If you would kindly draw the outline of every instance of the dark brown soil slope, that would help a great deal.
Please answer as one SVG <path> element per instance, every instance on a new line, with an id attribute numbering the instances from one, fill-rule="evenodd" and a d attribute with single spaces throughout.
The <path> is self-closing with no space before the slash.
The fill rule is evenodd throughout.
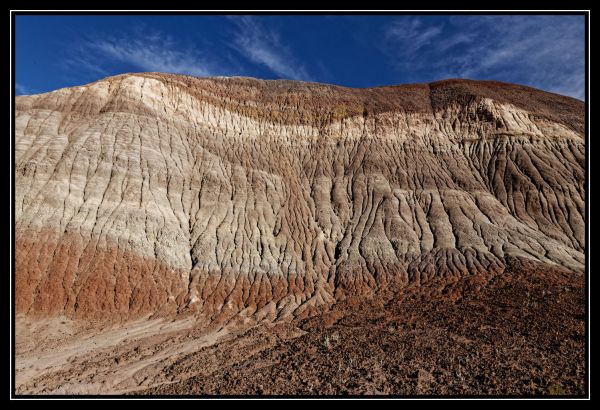
<path id="1" fill-rule="evenodd" d="M 380 394 L 409 395 L 581 395 L 585 393 L 584 374 L 584 290 L 582 276 L 557 269 L 539 270 L 537 266 L 518 266 L 486 283 L 475 277 L 461 281 L 463 297 L 455 301 L 447 297 L 452 291 L 448 287 L 437 297 L 415 294 L 403 302 L 343 304 L 325 316 L 303 321 L 298 325 L 308 333 L 292 340 L 271 339 L 255 329 L 242 336 L 269 347 L 228 351 L 217 345 L 180 360 L 166 371 L 171 376 L 187 374 L 189 379 L 136 392 L 146 394 L 241 394 L 274 395 L 287 394 L 376 395 Z"/>

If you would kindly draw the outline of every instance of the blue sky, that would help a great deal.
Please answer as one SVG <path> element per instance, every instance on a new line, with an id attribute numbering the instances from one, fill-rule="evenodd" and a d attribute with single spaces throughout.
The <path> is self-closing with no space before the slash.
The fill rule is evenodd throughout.
<path id="1" fill-rule="evenodd" d="M 585 92 L 585 32 L 583 16 L 462 16 L 455 15 L 308 16 L 42 16 L 16 15 L 16 95 L 46 92 L 68 86 L 81 85 L 109 76 L 127 72 L 155 71 L 204 76 L 248 76 L 266 79 L 285 78 L 329 83 L 353 87 L 362 87 L 432 81 L 449 78 L 489 79 L 523 84 L 583 99 Z"/>

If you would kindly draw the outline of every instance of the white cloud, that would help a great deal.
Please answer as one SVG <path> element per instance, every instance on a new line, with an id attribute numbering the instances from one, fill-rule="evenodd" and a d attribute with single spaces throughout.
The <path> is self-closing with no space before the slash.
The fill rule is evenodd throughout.
<path id="1" fill-rule="evenodd" d="M 67 58 L 62 61 L 64 67 L 69 70 L 85 71 L 86 72 L 105 77 L 109 75 L 109 72 L 102 67 L 101 59 L 96 55 L 85 50 L 79 50 L 81 52 L 73 53 Z"/>
<path id="2" fill-rule="evenodd" d="M 241 54 L 252 62 L 266 66 L 271 71 L 281 77 L 289 79 L 306 80 L 312 79 L 302 64 L 297 62 L 288 48 L 281 44 L 280 38 L 277 32 L 265 28 L 255 17 L 248 16 L 230 17 L 236 28 L 234 35 L 232 46 Z"/>
<path id="3" fill-rule="evenodd" d="M 82 70 L 89 73 L 105 76 L 110 75 L 111 67 L 116 63 L 131 65 L 145 71 L 151 71 L 198 76 L 208 76 L 216 74 L 222 74 L 224 70 L 212 59 L 207 58 L 196 49 L 182 45 L 169 36 L 159 32 L 148 33 L 139 31 L 135 34 L 116 36 L 105 36 L 101 38 L 89 39 L 82 42 L 76 47 L 64 63 L 68 68 Z"/>
<path id="4" fill-rule="evenodd" d="M 303 65 L 298 63 L 288 48 L 283 45 L 277 32 L 263 27 L 255 17 L 250 16 L 228 17 L 234 28 L 225 42 L 242 56 L 245 61 L 241 61 L 231 55 L 226 47 L 217 53 L 213 48 L 211 54 L 205 50 L 201 51 L 197 48 L 185 46 L 182 42 L 160 32 L 151 32 L 139 27 L 133 28 L 131 32 L 118 35 L 97 35 L 93 38 L 84 40 L 72 47 L 70 54 L 63 64 L 67 69 L 94 75 L 109 76 L 117 63 L 131 65 L 142 70 L 199 76 L 243 75 L 249 71 L 248 62 L 264 66 L 277 75 L 283 78 L 306 80 L 312 79 Z"/>
<path id="5" fill-rule="evenodd" d="M 420 16 L 416 17 L 401 17 L 386 28 L 384 50 L 392 57 L 396 68 L 413 76 L 415 81 L 429 81 L 452 77 L 491 79 L 521 83 L 582 99 L 584 98 L 584 42 L 583 17 L 575 16 L 453 16 L 441 26 L 438 18 Z"/>
<path id="6" fill-rule="evenodd" d="M 153 38 L 151 37 L 142 41 L 138 39 L 126 41 L 99 41 L 89 45 L 100 53 L 124 63 L 130 64 L 147 71 L 154 71 L 181 74 L 187 74 L 197 76 L 207 76 L 212 74 L 208 68 L 208 63 L 199 55 L 192 50 L 186 52 L 178 50 L 168 39 Z"/>
<path id="7" fill-rule="evenodd" d="M 17 82 L 15 85 L 15 90 L 17 95 L 29 95 L 33 93 L 29 90 L 29 88 Z"/>
<path id="8" fill-rule="evenodd" d="M 425 27 L 418 18 L 413 18 L 415 19 L 400 20 L 393 23 L 386 29 L 386 34 L 389 39 L 396 40 L 400 40 L 403 44 L 405 53 L 412 53 L 416 52 L 423 47 L 429 44 L 438 37 L 442 30 L 439 26 L 433 26 Z"/>

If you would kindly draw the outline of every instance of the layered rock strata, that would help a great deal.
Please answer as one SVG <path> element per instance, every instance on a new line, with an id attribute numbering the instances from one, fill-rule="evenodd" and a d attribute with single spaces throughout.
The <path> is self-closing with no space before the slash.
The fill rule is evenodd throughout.
<path id="1" fill-rule="evenodd" d="M 215 320 L 240 314 L 260 320 L 304 316 L 321 311 L 350 295 L 371 297 L 385 291 L 399 291 L 408 285 L 425 286 L 433 279 L 454 282 L 466 275 L 492 276 L 503 272 L 507 258 L 518 257 L 579 272 L 584 270 L 585 228 L 585 175 L 584 104 L 577 100 L 517 85 L 492 82 L 450 80 L 427 84 L 358 89 L 291 81 L 265 81 L 246 78 L 199 78 L 151 73 L 115 76 L 84 86 L 16 98 L 15 138 L 16 308 L 18 313 L 125 319 L 147 314 L 164 315 L 189 312 Z"/>

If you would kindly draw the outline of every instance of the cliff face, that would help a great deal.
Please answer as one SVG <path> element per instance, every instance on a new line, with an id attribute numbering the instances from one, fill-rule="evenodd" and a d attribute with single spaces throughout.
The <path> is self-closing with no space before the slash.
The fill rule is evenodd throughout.
<path id="1" fill-rule="evenodd" d="M 370 296 L 436 281 L 450 284 L 469 274 L 488 278 L 502 273 L 511 257 L 581 272 L 584 267 L 585 182 L 584 105 L 577 100 L 511 84 L 457 80 L 406 86 L 353 89 L 310 83 L 232 78 L 207 79 L 148 73 L 116 76 L 84 86 L 16 98 L 16 312 L 40 315 L 129 318 L 148 313 L 163 315 L 189 311 L 216 321 L 239 314 L 267 320 L 313 314 L 349 296 Z"/>

